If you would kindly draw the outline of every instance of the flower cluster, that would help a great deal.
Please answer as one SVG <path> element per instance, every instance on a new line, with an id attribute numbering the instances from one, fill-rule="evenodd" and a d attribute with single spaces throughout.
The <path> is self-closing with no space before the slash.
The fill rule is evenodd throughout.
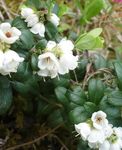
<path id="1" fill-rule="evenodd" d="M 122 148 L 122 128 L 120 127 L 117 128 L 112 126 L 108 121 L 106 118 L 106 114 L 104 112 L 100 111 L 93 113 L 91 119 L 90 119 L 86 122 L 80 123 L 76 125 L 75 124 L 75 129 L 77 132 L 81 137 L 84 141 L 88 141 L 88 144 L 90 148 L 102 150 L 121 150 Z"/>
<path id="2" fill-rule="evenodd" d="M 38 71 L 38 75 L 41 76 L 45 77 L 47 76 L 51 76 L 51 78 L 54 78 L 59 74 L 63 75 L 69 72 L 69 70 L 74 70 L 78 65 L 78 56 L 74 56 L 73 53 L 74 46 L 72 42 L 70 40 L 66 40 L 64 37 L 59 43 L 53 42 L 55 41 L 50 41 L 48 42 L 45 50 L 43 54 L 39 55 L 38 60 L 38 66 L 40 70 Z"/>
<path id="3" fill-rule="evenodd" d="M 30 31 L 34 34 L 38 34 L 42 37 L 44 37 L 45 32 L 45 28 L 44 24 L 40 20 L 38 13 L 39 12 L 34 12 L 34 10 L 30 8 L 26 7 L 23 7 L 21 11 L 21 15 L 24 20 L 25 18 L 25 22 L 26 22 L 28 27 L 30 27 Z M 56 14 L 53 13 L 50 15 L 48 20 L 51 22 L 57 27 L 59 24 L 60 19 L 58 18 Z"/>
<path id="4" fill-rule="evenodd" d="M 1 24 L 0 25 L 0 73 L 3 75 L 7 75 L 11 73 L 12 72 L 17 72 L 17 69 L 19 65 L 19 63 L 23 61 L 25 59 L 21 57 L 15 52 L 16 51 L 10 50 L 10 44 L 12 44 L 18 40 L 21 34 L 21 31 L 14 27 L 10 27 L 12 26 L 8 23 L 3 23 Z"/>

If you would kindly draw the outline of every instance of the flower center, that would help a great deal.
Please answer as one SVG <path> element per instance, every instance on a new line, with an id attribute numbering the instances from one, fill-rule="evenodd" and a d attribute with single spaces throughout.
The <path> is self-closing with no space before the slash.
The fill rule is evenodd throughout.
<path id="1" fill-rule="evenodd" d="M 99 123 L 103 120 L 102 119 L 101 117 L 97 117 L 96 120 L 97 123 Z"/>
<path id="2" fill-rule="evenodd" d="M 7 38 L 8 36 L 8 38 L 12 37 L 12 36 L 11 32 L 7 32 L 5 34 Z"/>
<path id="3" fill-rule="evenodd" d="M 50 57 L 47 57 L 46 60 L 49 65 L 50 62 Z"/>

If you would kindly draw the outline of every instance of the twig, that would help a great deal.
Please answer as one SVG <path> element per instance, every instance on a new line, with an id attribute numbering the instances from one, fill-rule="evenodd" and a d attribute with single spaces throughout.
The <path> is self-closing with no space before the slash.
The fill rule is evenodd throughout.
<path id="1" fill-rule="evenodd" d="M 60 138 L 55 135 L 52 134 L 52 136 L 58 140 L 58 142 L 62 145 L 62 149 L 63 147 L 65 150 L 69 150 L 67 147 Z"/>
<path id="2" fill-rule="evenodd" d="M 2 14 L 0 10 L 0 18 L 3 22 L 4 19 L 4 16 Z"/>
<path id="3" fill-rule="evenodd" d="M 18 145 L 14 146 L 10 148 L 5 149 L 7 150 L 15 150 L 26 146 L 33 145 L 33 144 L 38 142 L 43 139 L 47 136 L 55 131 L 63 125 L 61 124 L 51 130 L 47 133 L 42 136 L 35 139 L 31 141 Z"/>
<path id="4" fill-rule="evenodd" d="M 0 0 L 1 4 L 1 6 L 5 11 L 5 12 L 10 20 L 11 18 L 12 20 L 12 17 L 10 13 L 9 14 L 9 10 L 6 5 L 5 0 Z"/>

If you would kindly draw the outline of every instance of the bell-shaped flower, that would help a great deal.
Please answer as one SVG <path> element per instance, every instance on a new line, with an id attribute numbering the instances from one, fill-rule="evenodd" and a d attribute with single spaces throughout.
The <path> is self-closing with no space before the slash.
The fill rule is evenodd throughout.
<path id="1" fill-rule="evenodd" d="M 91 119 L 93 123 L 94 128 L 99 129 L 101 129 L 107 126 L 108 124 L 108 120 L 106 118 L 106 114 L 102 111 L 97 111 L 99 112 L 94 112 L 92 115 Z"/>
<path id="2" fill-rule="evenodd" d="M 74 50 L 74 45 L 71 40 L 66 40 L 68 39 L 64 38 L 58 43 L 58 46 L 61 50 L 63 54 L 72 54 L 73 48 Z"/>
<path id="3" fill-rule="evenodd" d="M 59 64 L 57 59 L 53 53 L 47 52 L 46 53 L 39 55 L 38 59 L 39 61 L 38 62 L 38 66 L 40 70 L 39 69 L 38 75 L 46 77 L 47 76 L 51 76 L 51 78 L 55 78 L 58 74 L 58 72 Z"/>
<path id="4" fill-rule="evenodd" d="M 3 23 L 1 24 L 0 25 L 0 40 L 8 44 L 13 44 L 13 43 L 17 41 L 15 40 L 18 40 L 21 34 L 21 33 L 22 32 L 15 27 L 11 27 L 10 23 Z"/>
<path id="5" fill-rule="evenodd" d="M 43 25 L 40 21 L 39 23 L 35 24 L 30 30 L 33 34 L 38 34 L 42 37 L 44 37 L 45 29 L 44 23 Z"/>
<path id="6" fill-rule="evenodd" d="M 97 145 L 102 144 L 103 143 L 105 139 L 105 135 L 103 130 L 92 129 L 92 130 L 88 138 L 88 142 L 92 144 L 93 146 L 94 144 Z"/>
<path id="7" fill-rule="evenodd" d="M 56 14 L 52 13 L 49 18 L 49 21 L 53 23 L 56 27 L 59 25 L 60 19 Z"/>
<path id="8" fill-rule="evenodd" d="M 21 10 L 21 14 L 22 18 L 26 19 L 27 17 L 33 14 L 34 14 L 34 13 L 33 9 L 27 7 L 23 7 Z"/>
<path id="9" fill-rule="evenodd" d="M 61 56 L 59 60 L 59 73 L 63 75 L 69 72 L 69 70 L 74 70 L 78 65 L 78 56 L 75 56 L 71 54 L 65 54 Z"/>
<path id="10" fill-rule="evenodd" d="M 110 137 L 109 137 L 99 146 L 99 150 L 121 150 L 122 148 L 122 128 L 120 127 L 118 128 L 113 128 L 113 132 Z"/>
<path id="11" fill-rule="evenodd" d="M 29 27 L 33 27 L 35 25 L 39 22 L 39 19 L 37 15 L 35 14 L 31 14 L 33 15 L 29 15 L 26 19 L 25 22 L 27 22 L 27 26 Z"/>
<path id="12" fill-rule="evenodd" d="M 1 52 L 2 56 L 2 64 L 0 60 L 0 66 L 1 64 L 0 69 L 0 73 L 3 75 L 7 75 L 13 72 L 17 72 L 18 67 L 20 63 L 24 61 L 24 58 L 20 57 L 15 51 L 11 50 L 8 50 L 6 51 L 2 54 Z"/>
<path id="13" fill-rule="evenodd" d="M 82 139 L 85 141 L 86 141 L 91 131 L 91 128 L 89 124 L 84 122 L 84 123 L 75 124 L 75 129 L 78 134 L 81 135 Z"/>

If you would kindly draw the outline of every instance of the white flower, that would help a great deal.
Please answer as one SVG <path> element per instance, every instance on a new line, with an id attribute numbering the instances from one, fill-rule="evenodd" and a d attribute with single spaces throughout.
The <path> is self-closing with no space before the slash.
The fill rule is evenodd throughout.
<path id="1" fill-rule="evenodd" d="M 48 41 L 46 48 L 47 51 L 54 51 L 52 49 L 56 47 L 57 46 L 56 42 L 52 41 Z"/>
<path id="2" fill-rule="evenodd" d="M 89 124 L 84 122 L 85 123 L 80 123 L 76 125 L 75 126 L 75 130 L 76 130 L 78 134 L 80 134 L 82 138 L 84 141 L 87 140 L 88 137 L 91 131 L 91 128 Z"/>
<path id="3" fill-rule="evenodd" d="M 31 14 L 33 15 L 29 15 L 26 19 L 25 22 L 27 22 L 27 26 L 29 27 L 33 27 L 35 25 L 39 22 L 39 19 L 37 15 L 35 14 Z"/>
<path id="4" fill-rule="evenodd" d="M 49 18 L 50 23 L 51 22 L 57 27 L 59 24 L 60 19 L 56 14 L 52 13 Z"/>
<path id="5" fill-rule="evenodd" d="M 120 128 L 113 128 L 113 134 L 108 138 L 99 146 L 99 150 L 121 150 L 122 148 L 122 128 L 118 127 Z"/>
<path id="6" fill-rule="evenodd" d="M 63 55 L 60 57 L 59 64 L 59 73 L 63 75 L 69 72 L 69 70 L 74 70 L 78 65 L 78 56 L 75 56 L 71 54 L 69 54 L 65 55 L 67 54 Z"/>
<path id="7" fill-rule="evenodd" d="M 74 56 L 73 53 L 73 51 L 72 51 L 74 47 L 73 43 L 69 40 L 66 40 L 65 38 L 63 39 L 58 43 L 57 43 L 53 41 L 49 41 L 47 44 L 46 50 L 51 52 L 55 53 L 56 56 L 58 56 L 59 62 L 59 74 L 62 74 L 63 75 L 69 72 L 69 70 L 74 70 L 78 65 L 78 56 Z"/>
<path id="8" fill-rule="evenodd" d="M 21 31 L 19 30 L 15 27 L 10 27 L 12 26 L 8 23 L 2 23 L 0 26 L 0 40 L 6 43 L 11 44 L 15 42 L 17 40 L 18 40 L 21 34 Z"/>
<path id="9" fill-rule="evenodd" d="M 39 22 L 40 23 L 35 24 L 30 30 L 33 34 L 38 34 L 42 37 L 44 37 L 45 29 L 45 28 L 44 24 L 43 24 Z"/>
<path id="10" fill-rule="evenodd" d="M 4 59 L 4 54 L 2 50 L 0 50 L 0 70 L 2 68 Z"/>
<path id="11" fill-rule="evenodd" d="M 94 145 L 101 143 L 102 144 L 103 143 L 105 139 L 105 135 L 103 130 L 92 129 L 92 130 L 89 136 L 88 137 L 88 142 L 91 143 L 96 144 Z"/>
<path id="12" fill-rule="evenodd" d="M 22 63 L 24 60 L 24 58 L 20 57 L 15 51 L 11 50 L 7 50 L 5 53 L 1 53 L 0 56 L 1 57 L 2 55 L 2 62 L 0 62 L 0 66 L 1 64 L 0 69 L 0 73 L 3 75 L 7 75 L 11 73 L 12 72 L 17 72 L 17 69 L 21 61 Z"/>
<path id="13" fill-rule="evenodd" d="M 103 111 L 100 111 L 93 113 L 91 119 L 93 122 L 93 124 L 94 128 L 99 129 L 101 129 L 107 126 L 108 124 L 108 120 L 106 119 L 106 115 Z"/>
<path id="14" fill-rule="evenodd" d="M 29 16 L 33 14 L 34 12 L 31 8 L 25 7 L 26 8 L 22 8 L 21 12 L 21 16 L 25 19 Z"/>
<path id="15" fill-rule="evenodd" d="M 38 65 L 38 66 L 40 70 L 38 73 L 38 75 L 46 77 L 47 76 L 51 76 L 51 78 L 55 78 L 58 74 L 58 70 L 59 64 L 57 59 L 53 53 L 48 52 L 40 55 L 39 54 L 38 60 L 39 58 Z"/>
<path id="16" fill-rule="evenodd" d="M 64 54 L 72 54 L 73 48 L 74 50 L 74 45 L 71 40 L 66 40 L 68 39 L 64 38 L 59 42 L 58 46 L 61 50 L 63 53 Z"/>

